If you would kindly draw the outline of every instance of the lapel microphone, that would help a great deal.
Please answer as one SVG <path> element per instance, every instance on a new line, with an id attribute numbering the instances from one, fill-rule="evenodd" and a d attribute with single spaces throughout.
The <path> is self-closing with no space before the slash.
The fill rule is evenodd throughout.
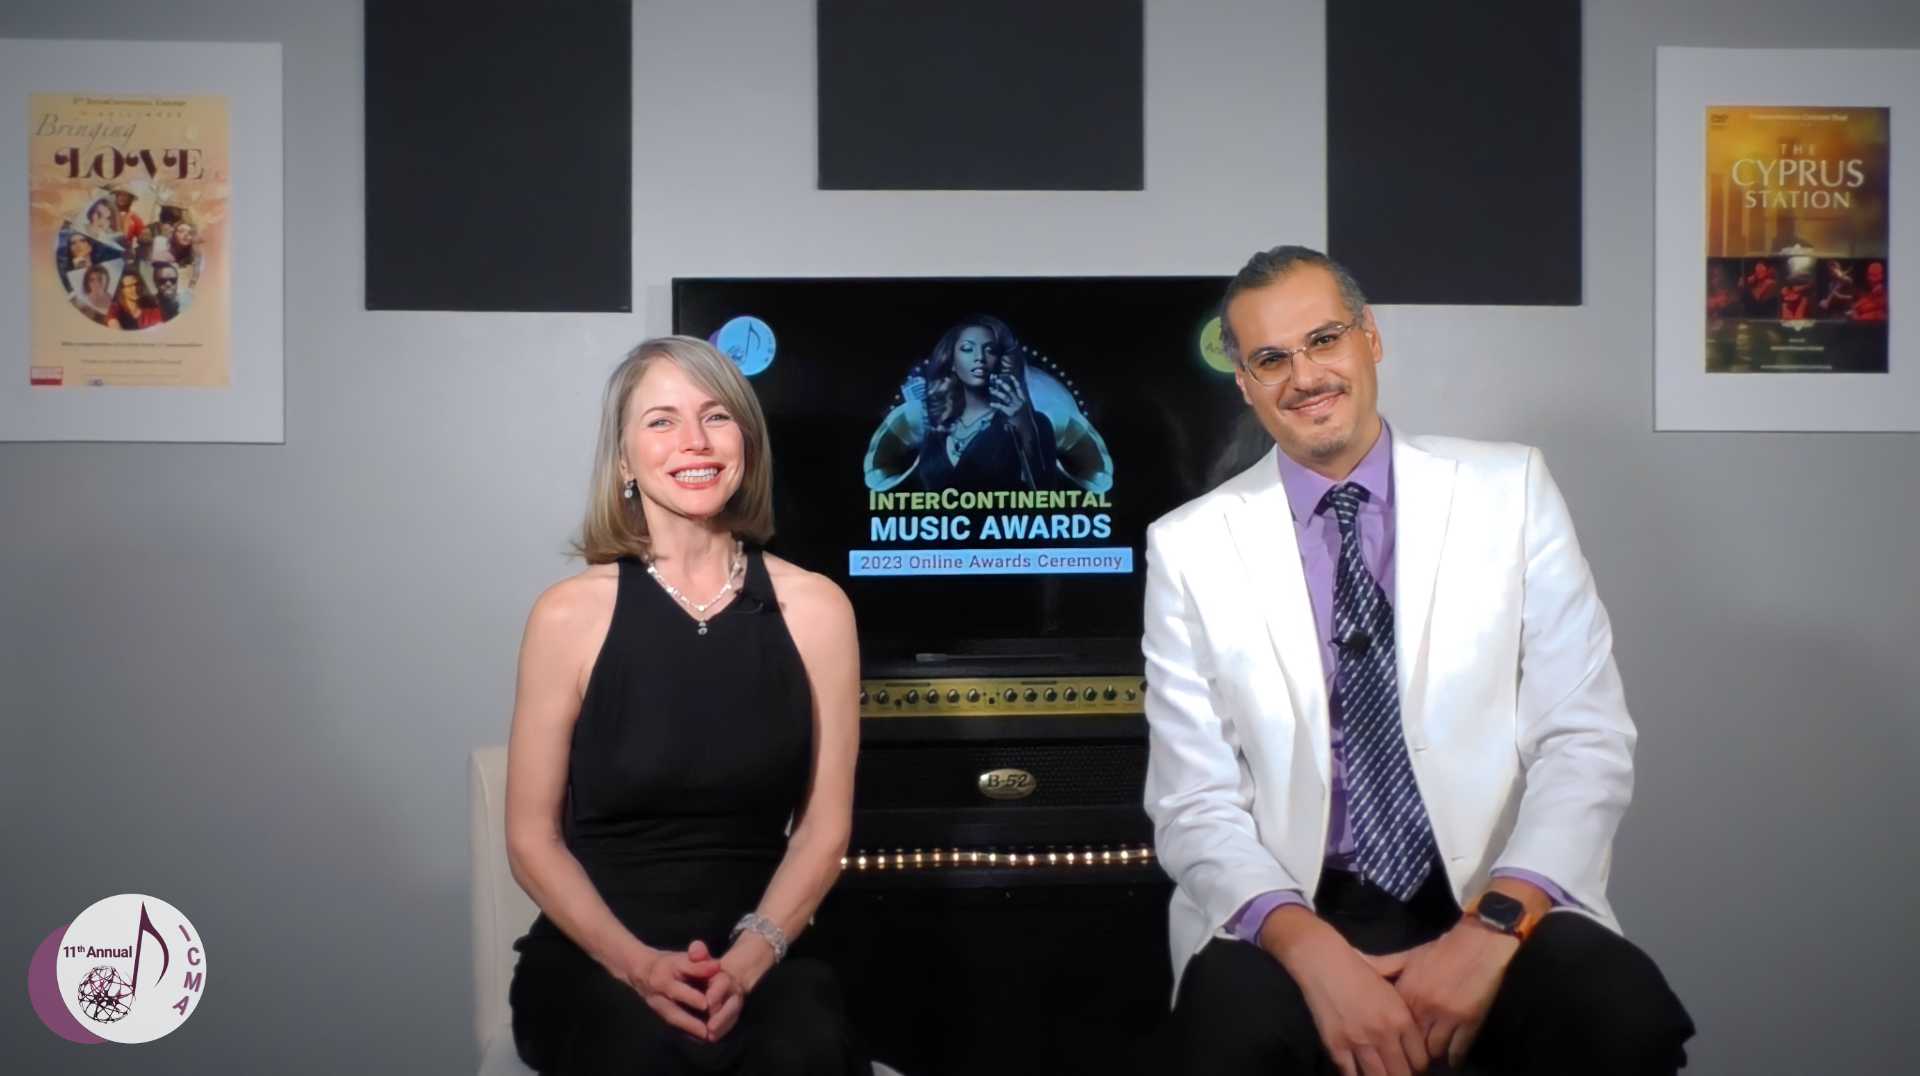
<path id="1" fill-rule="evenodd" d="M 1357 629 L 1353 629 L 1343 636 L 1336 637 L 1334 641 L 1336 646 L 1343 652 L 1351 656 L 1363 656 L 1369 651 L 1371 644 L 1371 637 L 1367 632 Z"/>

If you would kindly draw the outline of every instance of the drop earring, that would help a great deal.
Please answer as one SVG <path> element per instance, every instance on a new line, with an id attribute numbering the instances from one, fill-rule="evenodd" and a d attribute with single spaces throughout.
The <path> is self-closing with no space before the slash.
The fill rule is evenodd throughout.
<path id="1" fill-rule="evenodd" d="M 629 479 L 625 484 L 623 490 L 623 497 L 627 500 L 633 500 L 637 495 L 637 479 Z"/>

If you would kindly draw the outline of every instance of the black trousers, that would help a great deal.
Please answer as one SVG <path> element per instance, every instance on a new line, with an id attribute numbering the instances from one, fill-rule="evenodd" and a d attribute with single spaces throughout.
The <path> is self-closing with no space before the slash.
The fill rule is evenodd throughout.
<path id="1" fill-rule="evenodd" d="M 1645 1076 L 1673 1073 L 1685 1064 L 1684 1042 L 1694 1033 L 1692 1021 L 1651 958 L 1628 941 L 1579 913 L 1548 914 L 1515 955 L 1461 1073 L 1482 1076 Z M 1338 1072 L 1321 1042 L 1301 990 L 1279 963 L 1255 945 L 1215 938 L 1187 965 L 1175 1006 L 1163 1071 L 1228 1076 L 1235 1074 L 1330 1076 Z M 1437 867 L 1422 890 L 1405 904 L 1348 874 L 1328 871 L 1316 896 L 1316 911 L 1360 951 L 1376 955 L 1402 950 L 1432 940 L 1455 925 L 1461 913 Z M 1447 1072 L 1443 1058 L 1430 1072 Z"/>

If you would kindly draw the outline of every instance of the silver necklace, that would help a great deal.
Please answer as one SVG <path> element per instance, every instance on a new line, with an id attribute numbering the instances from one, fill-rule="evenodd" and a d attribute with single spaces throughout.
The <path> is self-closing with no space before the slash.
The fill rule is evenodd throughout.
<path id="1" fill-rule="evenodd" d="M 989 409 L 972 419 L 956 421 L 949 435 L 947 445 L 950 462 L 957 464 L 959 458 L 977 435 L 986 428 L 986 424 L 996 412 Z"/>
<path id="2" fill-rule="evenodd" d="M 657 569 L 653 556 L 649 553 L 645 559 L 646 573 L 674 599 L 693 613 L 697 621 L 697 634 L 704 636 L 709 632 L 707 611 L 733 591 L 745 568 L 743 543 L 737 540 L 729 566 L 728 577 L 719 592 L 714 597 L 703 603 L 692 601 L 665 579 Z"/>

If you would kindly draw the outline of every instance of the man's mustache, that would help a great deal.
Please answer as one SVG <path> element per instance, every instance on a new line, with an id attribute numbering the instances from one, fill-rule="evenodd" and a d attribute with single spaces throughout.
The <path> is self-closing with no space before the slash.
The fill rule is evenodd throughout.
<path id="1" fill-rule="evenodd" d="M 1325 397 L 1343 394 L 1348 391 L 1348 386 L 1342 384 L 1317 389 L 1311 392 L 1297 393 L 1291 396 L 1283 406 L 1287 408 L 1292 408 L 1316 401 Z"/>

